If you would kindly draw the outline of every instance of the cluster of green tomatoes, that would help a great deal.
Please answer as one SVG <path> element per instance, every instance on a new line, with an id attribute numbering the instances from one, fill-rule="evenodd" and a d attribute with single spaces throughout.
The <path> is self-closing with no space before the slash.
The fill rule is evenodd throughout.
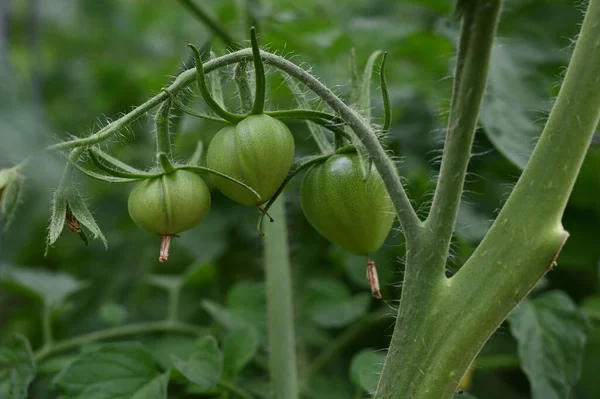
<path id="1" fill-rule="evenodd" d="M 301 189 L 301 206 L 306 217 L 316 230 L 329 240 L 354 254 L 365 255 L 377 251 L 384 241 L 391 228 L 394 218 L 393 207 L 380 176 L 375 169 L 364 180 L 356 151 L 346 148 L 348 152 L 334 153 L 311 166 L 303 179 Z M 206 163 L 208 168 L 242 182 L 253 189 L 258 195 L 228 179 L 216 175 L 211 176 L 216 187 L 228 198 L 247 206 L 260 206 L 268 202 L 278 192 L 289 173 L 294 160 L 294 140 L 291 132 L 284 123 L 266 114 L 248 116 L 237 124 L 224 127 L 214 137 L 207 150 Z M 208 214 L 211 202 L 210 191 L 201 177 L 188 170 L 176 170 L 140 182 L 131 192 L 128 203 L 129 213 L 134 222 L 144 230 L 169 238 L 192 228 L 201 222 Z M 166 260 L 166 254 L 162 253 L 161 260 Z"/>
<path id="2" fill-rule="evenodd" d="M 139 171 L 93 148 L 89 149 L 91 159 L 97 167 L 112 175 L 108 181 L 138 182 L 128 198 L 129 215 L 140 228 L 163 237 L 159 259 L 162 263 L 168 259 L 170 244 L 173 237 L 196 226 L 208 215 L 211 203 L 210 191 L 203 179 L 196 173 L 208 173 L 216 186 L 225 196 L 243 205 L 260 208 L 264 215 L 291 178 L 301 171 L 306 171 L 301 187 L 301 205 L 306 218 L 318 232 L 332 242 L 354 254 L 367 256 L 380 248 L 391 229 L 395 216 L 393 206 L 379 173 L 369 165 L 369 171 L 365 173 L 364 160 L 357 151 L 356 144 L 343 144 L 343 140 L 338 140 L 336 148 L 321 155 L 295 162 L 295 147 L 292 133 L 281 119 L 285 119 L 284 114 L 293 119 L 311 119 L 300 115 L 336 117 L 318 111 L 298 110 L 264 112 L 265 84 L 263 65 L 254 30 L 252 33 L 252 49 L 256 80 L 256 88 L 252 108 L 245 114 L 234 114 L 223 108 L 212 96 L 208 88 L 199 51 L 192 46 L 196 63 L 196 80 L 203 99 L 225 125 L 212 139 L 206 153 L 206 166 L 174 164 L 170 158 L 171 146 L 169 136 L 169 109 L 173 105 L 190 114 L 215 120 L 215 117 L 205 115 L 186 107 L 169 90 L 164 90 L 166 96 L 156 115 L 158 169 L 152 173 Z M 370 260 L 366 271 L 375 297 L 380 297 L 375 266 Z M 93 177 L 99 177 L 74 163 L 76 167 Z M 338 126 L 338 135 L 345 134 Z"/>

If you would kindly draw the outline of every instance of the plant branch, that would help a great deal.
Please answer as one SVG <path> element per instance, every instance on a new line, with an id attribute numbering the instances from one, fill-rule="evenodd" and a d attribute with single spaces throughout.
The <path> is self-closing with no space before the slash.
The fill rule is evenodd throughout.
<path id="1" fill-rule="evenodd" d="M 57 341 L 49 347 L 43 347 L 35 353 L 36 362 L 39 363 L 48 358 L 57 354 L 78 348 L 78 347 L 89 343 L 127 336 L 141 334 L 145 334 L 159 332 L 169 332 L 190 335 L 203 335 L 207 333 L 207 329 L 197 327 L 189 324 L 176 322 L 163 321 L 157 322 L 148 322 L 126 325 L 98 331 L 59 341 Z"/>
<path id="2" fill-rule="evenodd" d="M 431 210 L 425 225 L 428 230 L 436 233 L 438 237 L 438 250 L 436 255 L 440 257 L 438 264 L 439 273 L 443 273 L 452 235 L 453 235 L 467 169 L 481 105 L 486 85 L 492 49 L 502 3 L 498 0 L 469 1 L 462 13 L 463 18 L 458 49 L 450 113 L 439 178 L 435 193 Z"/>
<path id="3" fill-rule="evenodd" d="M 226 30 L 222 28 L 218 22 L 208 15 L 208 13 L 201 7 L 191 0 L 179 0 L 180 3 L 185 7 L 199 20 L 204 24 L 217 36 L 221 39 L 226 46 L 234 50 L 240 49 L 240 45 L 230 36 Z"/>
<path id="4" fill-rule="evenodd" d="M 527 165 L 515 188 L 484 239 L 469 260 L 453 277 L 438 285 L 418 313 L 410 313 L 403 305 L 405 292 L 390 349 L 375 398 L 379 399 L 404 396 L 416 399 L 431 399 L 450 398 L 460 380 L 486 341 L 510 312 L 531 290 L 544 274 L 556 266 L 556 260 L 568 235 L 561 225 L 562 214 L 600 117 L 600 0 L 591 0 L 564 81 L 545 128 Z M 408 254 L 418 260 L 411 267 L 424 267 L 428 262 L 417 254 Z M 415 348 L 415 341 L 423 344 Z M 411 289 L 410 281 L 404 288 Z"/>
<path id="5" fill-rule="evenodd" d="M 271 214 L 274 220 L 265 227 L 266 234 L 264 240 L 268 333 L 270 350 L 269 365 L 271 380 L 273 387 L 273 396 L 277 398 L 298 399 L 298 387 L 294 320 L 293 295 L 287 233 L 284 196 L 280 196 L 271 208 Z"/>
<path id="6" fill-rule="evenodd" d="M 53 337 L 52 328 L 52 309 L 50 305 L 43 303 L 42 314 L 42 321 L 43 343 L 43 347 L 48 347 L 52 346 L 54 341 Z"/>

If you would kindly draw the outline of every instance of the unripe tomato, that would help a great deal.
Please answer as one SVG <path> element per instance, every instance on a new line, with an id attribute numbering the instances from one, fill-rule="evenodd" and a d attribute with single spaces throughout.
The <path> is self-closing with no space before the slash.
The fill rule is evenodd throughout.
<path id="1" fill-rule="evenodd" d="M 377 251 L 386 239 L 395 217 L 393 205 L 377 170 L 374 167 L 366 181 L 364 181 L 357 153 L 345 153 L 331 156 L 323 163 L 313 166 L 303 178 L 301 190 L 301 206 L 306 217 L 316 230 L 330 241 L 355 255 L 365 255 Z"/>
<path id="2" fill-rule="evenodd" d="M 209 146 L 207 153 L 207 166 L 243 182 L 250 186 L 260 195 L 261 199 L 257 200 L 256 196 L 242 187 L 222 178 L 213 176 L 213 181 L 222 193 L 233 200 L 246 205 L 253 206 L 259 205 L 267 201 L 272 197 L 287 175 L 293 162 L 294 154 L 294 142 L 292 134 L 284 123 L 265 114 L 249 116 L 234 126 L 228 126 L 220 130 L 214 137 Z"/>
<path id="3" fill-rule="evenodd" d="M 178 170 L 174 172 L 142 181 L 131 192 L 128 202 L 128 208 L 130 216 L 137 225 L 146 231 L 165 236 L 171 236 L 190 229 L 194 227 L 206 217 L 209 211 L 211 202 L 209 190 L 203 180 L 191 171 Z"/>

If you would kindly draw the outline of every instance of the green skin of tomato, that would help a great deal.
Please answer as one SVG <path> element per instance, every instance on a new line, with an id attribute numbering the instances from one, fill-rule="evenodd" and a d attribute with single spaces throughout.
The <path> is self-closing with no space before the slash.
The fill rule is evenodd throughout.
<path id="1" fill-rule="evenodd" d="M 302 181 L 301 194 L 301 205 L 306 218 L 319 233 L 333 243 L 354 254 L 365 256 L 378 250 L 386 239 L 395 218 L 394 208 L 379 173 L 373 168 L 367 180 L 364 182 L 358 155 L 354 154 L 337 154 L 327 159 L 324 163 L 316 165 L 309 170 Z"/>
<path id="2" fill-rule="evenodd" d="M 159 177 L 145 180 L 136 185 L 129 196 L 128 205 L 129 214 L 133 221 L 142 229 L 160 235 L 174 235 L 192 228 L 201 222 L 209 213 L 211 201 L 209 189 L 201 178 L 192 172 L 179 170 L 172 173 L 163 175 Z"/>
<path id="3" fill-rule="evenodd" d="M 222 193 L 234 201 L 250 206 L 256 206 L 264 203 L 272 197 L 287 175 L 293 162 L 294 156 L 294 142 L 292 134 L 284 123 L 267 115 L 262 114 L 249 116 L 234 126 L 227 126 L 220 130 L 213 138 L 208 148 L 206 161 L 208 167 L 232 177 L 245 183 L 257 191 L 261 198 L 258 200 L 255 195 L 242 187 L 224 179 L 213 176 L 213 182 Z"/>

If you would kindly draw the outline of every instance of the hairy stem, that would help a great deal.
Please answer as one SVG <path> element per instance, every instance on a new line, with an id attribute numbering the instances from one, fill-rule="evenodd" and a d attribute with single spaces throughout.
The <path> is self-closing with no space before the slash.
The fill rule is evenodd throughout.
<path id="1" fill-rule="evenodd" d="M 402 302 L 398 320 L 380 383 L 375 397 L 382 399 L 407 397 L 419 399 L 438 399 L 451 397 L 458 383 L 484 344 L 509 313 L 530 291 L 544 274 L 556 265 L 556 259 L 568 235 L 563 229 L 560 221 L 567 201 L 600 117 L 600 0 L 591 0 L 565 79 L 546 126 L 529 162 L 511 195 L 486 236 L 473 255 L 455 276 L 438 283 L 422 303 L 419 313 L 405 311 Z M 425 246 L 408 255 L 410 267 L 421 268 L 428 266 L 428 259 L 425 255 L 430 247 Z M 413 282 L 407 281 L 403 296 L 410 292 Z"/>
<path id="2" fill-rule="evenodd" d="M 437 252 L 438 260 L 437 264 L 439 274 L 443 272 L 457 216 L 462 193 L 480 108 L 485 90 L 494 38 L 503 0 L 480 0 L 466 3 L 462 13 L 463 17 L 455 73 L 451 107 L 439 178 L 430 213 L 425 223 L 426 228 L 438 235 Z"/>
<path id="3" fill-rule="evenodd" d="M 265 254 L 267 314 L 270 353 L 269 364 L 274 398 L 298 399 L 298 389 L 296 353 L 294 322 L 293 295 L 288 245 L 284 198 L 281 195 L 271 208 L 271 214 L 274 220 L 265 227 L 264 250 Z"/>

